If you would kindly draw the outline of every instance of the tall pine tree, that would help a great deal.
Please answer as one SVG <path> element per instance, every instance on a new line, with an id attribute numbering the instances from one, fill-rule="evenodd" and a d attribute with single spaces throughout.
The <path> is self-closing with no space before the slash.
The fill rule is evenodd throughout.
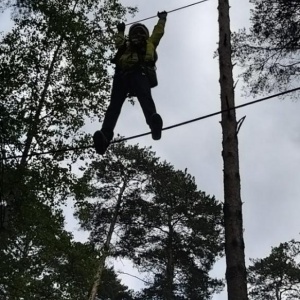
<path id="1" fill-rule="evenodd" d="M 124 224 L 121 216 L 128 213 L 133 216 L 135 212 L 129 210 L 128 204 L 140 198 L 144 190 L 148 172 L 153 168 L 157 160 L 154 156 L 153 152 L 146 148 L 140 149 L 136 146 L 125 146 L 123 142 L 111 146 L 104 158 L 92 162 L 77 185 L 74 191 L 77 199 L 77 214 L 83 228 L 91 232 L 90 239 L 99 252 L 99 258 L 93 286 L 90 294 L 89 299 L 94 300 L 100 287 L 101 290 L 101 280 L 103 272 L 107 260 L 118 248 L 118 237 L 122 235 L 124 226 L 130 226 L 131 220 L 128 218 Z"/>
<path id="2" fill-rule="evenodd" d="M 248 269 L 249 286 L 250 284 L 249 295 L 251 300 L 269 299 L 279 300 L 300 299 L 300 265 L 299 261 L 300 253 L 300 242 L 293 240 L 283 243 L 278 246 L 273 248 L 269 256 L 262 259 L 253 259 L 252 264 Z"/>
<path id="3" fill-rule="evenodd" d="M 141 199 L 129 202 L 133 215 L 122 214 L 120 218 L 125 223 L 129 218 L 133 224 L 127 226 L 120 243 L 120 248 L 125 248 L 121 254 L 131 259 L 140 271 L 148 273 L 152 278 L 152 283 L 140 293 L 139 299 L 210 299 L 213 293 L 220 291 L 222 287 L 222 283 L 216 279 L 210 278 L 209 273 L 215 261 L 223 252 L 221 204 L 212 197 L 206 196 L 204 192 L 198 191 L 193 177 L 185 171 L 175 171 L 173 166 L 165 162 L 156 165 L 149 174 L 150 180 L 146 190 L 148 192 Z"/>
<path id="4" fill-rule="evenodd" d="M 22 204 L 27 199 L 23 194 L 23 185 L 35 191 L 40 200 L 52 206 L 60 205 L 66 198 L 74 178 L 71 168 L 73 163 L 79 158 L 89 158 L 94 152 L 86 148 L 91 145 L 91 136 L 82 130 L 85 122 L 96 118 L 101 119 L 104 106 L 107 102 L 110 85 L 110 80 L 108 71 L 109 63 L 108 58 L 112 49 L 111 37 L 113 28 L 127 10 L 120 5 L 112 6 L 110 0 L 100 4 L 98 1 L 40 1 L 36 8 L 25 13 L 13 14 L 14 26 L 11 31 L 2 35 L 0 42 L 0 79 L 2 149 L 4 149 L 7 157 L 4 178 L 10 176 L 11 182 L 2 189 L 2 196 L 8 204 L 7 211 L 18 210 L 10 215 L 15 217 L 20 213 Z M 77 151 L 67 152 L 63 150 L 70 147 L 79 147 Z M 41 152 L 47 152 L 47 155 L 35 155 Z"/>
<path id="5" fill-rule="evenodd" d="M 68 233 L 64 230 L 64 219 L 61 213 L 53 213 L 48 206 L 37 201 L 32 196 L 29 203 L 23 206 L 25 217 L 12 229 L 3 233 L 8 235 L 4 242 L 1 238 L 0 249 L 0 299 L 22 299 L 27 300 L 38 299 L 61 300 L 68 300 L 72 299 L 77 300 L 87 299 L 89 290 L 93 283 L 93 271 L 95 268 L 98 253 L 92 245 L 72 241 L 72 235 Z M 101 285 L 102 287 L 98 294 L 101 299 L 131 299 L 131 293 L 126 287 L 121 284 L 113 270 L 109 269 L 104 269 Z"/>
<path id="6" fill-rule="evenodd" d="M 91 232 L 90 241 L 99 248 L 101 256 L 125 257 L 132 260 L 141 272 L 147 272 L 154 282 L 137 298 L 146 299 L 209 299 L 213 293 L 221 289 L 222 283 L 215 279 L 210 278 L 209 272 L 217 258 L 221 255 L 223 250 L 222 229 L 222 205 L 213 198 L 198 190 L 193 177 L 186 172 L 175 171 L 173 167 L 165 162 L 160 162 L 148 148 L 141 149 L 137 146 L 126 146 L 122 144 L 112 146 L 105 157 L 98 161 L 93 162 L 77 186 L 76 192 L 78 203 L 78 216 L 83 227 Z M 103 265 L 103 259 L 98 262 Z"/>
<path id="7" fill-rule="evenodd" d="M 86 298 L 93 279 L 89 272 L 95 264 L 97 253 L 88 245 L 73 242 L 71 235 L 63 230 L 63 219 L 61 207 L 70 194 L 75 178 L 72 167 L 79 157 L 83 159 L 93 156 L 93 150 L 86 150 L 91 144 L 91 137 L 82 130 L 86 121 L 101 119 L 110 89 L 109 58 L 113 46 L 111 37 L 114 27 L 128 10 L 118 4 L 113 6 L 111 1 L 102 2 L 77 0 L 73 1 L 23 1 L 24 9 L 13 11 L 13 28 L 9 33 L 2 33 L 0 40 L 0 84 L 1 160 L 4 152 L 7 158 L 1 166 L 0 179 L 2 204 L 7 204 L 5 211 L 10 213 L 6 223 L 6 230 L 1 231 L 1 259 L 0 294 L 7 298 L 42 299 L 81 299 Z M 2 8 L 8 8 L 15 1 L 5 1 L 0 4 Z M 77 151 L 65 152 L 68 147 L 79 147 Z M 47 155 L 37 155 L 41 152 L 47 152 Z M 127 289 L 122 287 L 123 293 Z"/>

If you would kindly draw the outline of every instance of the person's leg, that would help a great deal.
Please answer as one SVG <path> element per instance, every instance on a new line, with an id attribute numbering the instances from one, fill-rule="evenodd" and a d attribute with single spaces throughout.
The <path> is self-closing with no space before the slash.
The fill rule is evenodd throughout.
<path id="1" fill-rule="evenodd" d="M 130 78 L 130 82 L 131 88 L 135 93 L 142 108 L 146 121 L 150 128 L 152 133 L 152 138 L 155 140 L 159 140 L 161 137 L 161 132 L 163 123 L 161 118 L 159 114 L 157 114 L 155 104 L 152 97 L 151 93 L 151 89 L 149 81 L 147 77 L 141 70 L 136 70 Z"/>
<path id="2" fill-rule="evenodd" d="M 130 87 L 134 92 L 140 104 L 144 114 L 146 121 L 149 126 L 151 125 L 151 117 L 156 111 L 155 103 L 154 102 L 151 94 L 151 90 L 150 86 L 149 81 L 146 75 L 143 74 L 142 70 L 135 70 L 131 75 L 129 79 L 130 79 Z"/>
<path id="3" fill-rule="evenodd" d="M 126 98 L 126 96 L 128 92 L 128 88 L 125 82 L 124 81 L 124 75 L 122 74 L 116 74 L 114 77 L 111 95 L 111 98 L 110 103 L 105 114 L 105 115 L 101 130 L 109 141 L 113 138 L 114 130 L 121 111 L 121 109 Z"/>
<path id="4" fill-rule="evenodd" d="M 114 129 L 121 111 L 122 106 L 126 98 L 127 90 L 127 86 L 124 82 L 123 74 L 115 74 L 113 84 L 111 95 L 111 100 L 108 108 L 105 115 L 101 130 L 94 133 L 93 139 L 95 148 L 97 153 L 103 155 L 107 149 L 111 140 L 112 140 L 114 133 Z"/>

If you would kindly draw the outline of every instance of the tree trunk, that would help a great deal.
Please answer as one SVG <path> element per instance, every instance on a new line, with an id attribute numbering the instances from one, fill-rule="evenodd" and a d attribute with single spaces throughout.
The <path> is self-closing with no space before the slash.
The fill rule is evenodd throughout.
<path id="1" fill-rule="evenodd" d="M 166 251 L 167 257 L 166 277 L 166 288 L 164 292 L 165 298 L 165 300 L 172 300 L 173 298 L 173 288 L 174 272 L 174 268 L 173 249 L 173 227 L 171 223 L 171 219 L 172 217 L 169 213 L 169 219 L 168 224 L 169 230 L 167 243 L 167 247 Z"/>
<path id="2" fill-rule="evenodd" d="M 41 95 L 40 96 L 39 103 L 37 109 L 33 118 L 32 123 L 28 131 L 22 156 L 20 164 L 21 168 L 23 168 L 26 166 L 26 162 L 28 157 L 30 148 L 34 137 L 35 137 L 38 132 L 38 127 L 40 120 L 41 113 L 45 103 L 52 76 L 58 56 L 64 41 L 66 38 L 62 35 L 59 40 L 57 46 L 55 50 L 50 64 L 48 70 L 46 78 Z M 79 0 L 77 0 L 73 6 L 71 16 L 68 22 L 71 22 L 74 13 Z"/>
<path id="3" fill-rule="evenodd" d="M 123 185 L 120 190 L 117 201 L 113 216 L 109 229 L 105 243 L 102 249 L 97 271 L 94 278 L 94 282 L 89 296 L 88 300 L 95 300 L 98 292 L 102 275 L 105 264 L 106 258 L 108 257 L 110 248 L 110 244 L 114 230 L 119 214 L 122 200 L 124 191 L 125 191 L 127 185 L 127 181 L 125 180 L 124 179 Z"/>
<path id="4" fill-rule="evenodd" d="M 225 244 L 226 264 L 227 266 L 226 273 L 228 300 L 247 300 L 247 286 L 244 247 L 243 232 L 242 205 L 240 191 L 239 156 L 238 149 L 237 126 L 235 109 L 222 113 L 223 149 L 222 153 L 224 165 L 224 212 L 225 234 Z M 222 110 L 226 110 L 235 106 L 234 99 L 234 90 L 232 70 L 231 51 L 231 34 L 230 29 L 229 6 L 228 0 L 219 0 L 219 53 L 220 75 L 221 97 L 221 106 Z"/>
<path id="5" fill-rule="evenodd" d="M 32 123 L 28 131 L 22 156 L 20 164 L 21 169 L 26 167 L 26 161 L 28 157 L 30 148 L 34 137 L 35 137 L 38 132 L 38 128 L 40 120 L 41 114 L 43 108 L 45 103 L 46 97 L 50 84 L 51 78 L 57 58 L 63 42 L 63 38 L 62 36 L 54 53 L 52 60 L 48 69 L 46 80 L 44 84 L 43 90 L 40 97 L 38 106 L 36 110 L 35 114 L 32 120 Z"/>
<path id="6" fill-rule="evenodd" d="M 27 167 L 27 161 L 30 153 L 30 149 L 32 146 L 33 139 L 37 136 L 39 127 L 41 114 L 45 104 L 46 98 L 54 71 L 55 65 L 58 59 L 59 54 L 65 38 L 64 36 L 61 36 L 59 40 L 50 63 L 48 69 L 45 82 L 40 97 L 37 95 L 31 95 L 37 101 L 38 99 L 38 105 L 34 114 L 32 117 L 31 124 L 28 130 L 20 162 L 17 167 L 18 169 L 18 178 L 15 179 L 15 189 L 10 193 L 14 197 L 7 197 L 6 211 L 5 220 L 6 224 L 12 220 L 12 215 L 17 216 L 20 212 L 22 201 L 25 197 L 22 197 L 22 192 L 19 187 L 21 182 L 23 182 Z M 73 12 L 74 13 L 79 0 L 76 1 L 73 7 L 71 16 L 73 16 Z M 72 17 L 71 17 L 69 21 L 70 22 Z"/>
<path id="7" fill-rule="evenodd" d="M 6 216 L 6 212 L 7 206 L 5 202 L 4 194 L 4 169 L 5 151 L 3 147 L 2 140 L 2 136 L 0 136 L 0 233 L 6 226 L 6 220 L 7 222 Z"/>

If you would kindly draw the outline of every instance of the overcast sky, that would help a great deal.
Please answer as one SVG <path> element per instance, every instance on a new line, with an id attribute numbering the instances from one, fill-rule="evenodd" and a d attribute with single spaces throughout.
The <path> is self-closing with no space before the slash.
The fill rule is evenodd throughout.
<path id="1" fill-rule="evenodd" d="M 300 155 L 300 120 L 299 115 L 300 103 L 276 98 L 237 110 L 237 119 L 247 116 L 239 134 L 239 151 L 243 208 L 246 263 L 249 264 L 249 258 L 262 258 L 270 254 L 271 247 L 294 238 L 299 240 L 300 222 L 299 214 L 300 208 L 300 190 L 299 177 Z M 157 50 L 159 58 L 157 63 L 159 84 L 152 92 L 157 108 L 164 121 L 164 126 L 168 126 L 211 113 L 220 110 L 220 95 L 218 59 L 212 57 L 218 45 L 218 0 L 209 1 L 169 14 L 164 35 Z M 150 135 L 130 142 L 138 143 L 142 146 L 152 146 L 157 155 L 173 164 L 178 169 L 188 168 L 189 173 L 195 176 L 199 189 L 223 201 L 223 161 L 221 156 L 222 144 L 222 134 L 220 122 L 220 115 L 184 126 L 164 131 L 160 141 L 152 141 Z M 129 136 L 148 131 L 139 104 L 132 106 L 126 102 L 115 131 L 124 136 Z M 159 11 L 164 10 L 169 11 L 196 2 L 188 0 L 167 1 L 157 0 L 122 0 L 123 5 L 138 5 L 139 12 L 134 19 L 128 19 L 128 23 L 154 15 Z M 231 7 L 230 14 L 232 31 L 249 26 L 250 6 L 247 0 L 230 1 Z M 243 84 L 240 80 L 236 89 L 236 105 L 254 100 L 254 98 L 243 98 L 241 89 Z M 224 260 L 217 264 L 212 274 L 221 278 L 225 276 Z M 213 296 L 213 300 L 227 300 L 226 290 L 221 294 Z M 143 22 L 151 31 L 158 19 Z M 129 287 L 141 284 L 130 278 L 125 279 Z M 120 263 L 120 269 L 124 266 Z"/>
<path id="2" fill-rule="evenodd" d="M 299 116 L 300 102 L 275 99 L 270 100 L 237 110 L 237 119 L 247 116 L 239 133 L 239 149 L 241 180 L 241 188 L 243 205 L 245 250 L 247 265 L 250 258 L 262 258 L 270 254 L 271 247 L 294 238 L 299 240 L 300 218 L 299 219 L 300 201 L 299 167 L 300 163 L 300 120 Z M 220 110 L 220 95 L 218 59 L 213 57 L 218 45 L 218 0 L 210 0 L 201 4 L 169 14 L 164 35 L 157 50 L 159 58 L 157 63 L 159 84 L 153 91 L 156 106 L 164 121 L 164 126 L 168 126 L 215 112 Z M 153 141 L 150 135 L 128 142 L 134 144 L 138 143 L 142 146 L 151 146 L 158 156 L 174 165 L 176 169 L 188 168 L 188 172 L 195 177 L 199 189 L 223 201 L 223 161 L 221 156 L 222 144 L 222 134 L 219 115 L 214 117 L 163 132 L 161 141 Z M 130 136 L 149 131 L 138 103 L 133 107 L 126 101 L 115 131 L 123 136 Z M 139 6 L 139 12 L 134 19 L 128 18 L 127 23 L 155 15 L 159 11 L 169 11 L 196 2 L 189 0 L 164 1 L 160 0 L 122 0 L 123 5 Z M 231 27 L 232 31 L 249 25 L 250 6 L 247 0 L 231 1 Z M 236 105 L 254 100 L 254 98 L 243 98 L 241 89 L 244 84 L 239 80 L 236 90 Z M 124 283 L 134 289 L 143 287 L 142 283 L 128 276 L 122 276 Z M 224 259 L 216 265 L 212 274 L 223 279 L 225 274 Z M 133 270 L 128 269 L 126 260 L 118 261 L 117 269 L 137 275 Z M 81 232 L 76 233 L 77 225 L 69 220 L 68 227 L 81 240 L 84 236 Z M 227 300 L 227 290 L 218 295 L 214 295 L 213 300 Z M 158 19 L 153 19 L 143 22 L 151 31 Z M 87 130 L 93 132 L 99 128 L 95 125 Z M 8 21 L 1 17 L 1 27 Z"/>

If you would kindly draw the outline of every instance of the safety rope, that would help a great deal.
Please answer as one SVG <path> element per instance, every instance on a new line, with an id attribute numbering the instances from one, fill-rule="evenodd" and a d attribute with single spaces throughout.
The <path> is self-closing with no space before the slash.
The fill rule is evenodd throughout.
<path id="1" fill-rule="evenodd" d="M 168 15 L 170 13 L 172 13 L 179 10 L 185 9 L 192 6 L 200 4 L 204 2 L 210 1 L 208 0 L 203 0 L 201 1 L 200 1 L 184 6 L 168 11 L 167 10 Z M 131 25 L 133 24 L 142 22 L 150 19 L 157 18 L 157 15 L 149 17 L 148 17 L 140 20 L 125 24 L 127 25 L 125 26 Z"/>
<path id="2" fill-rule="evenodd" d="M 198 121 L 222 114 L 222 113 L 234 110 L 251 105 L 261 102 L 297 91 L 300 90 L 300 87 L 298 87 L 293 89 L 285 91 L 268 96 L 249 102 L 226 109 L 222 110 L 209 114 L 193 119 L 166 127 L 162 129 L 163 131 L 171 129 Z M 94 148 L 93 144 L 88 146 L 74 147 L 68 148 L 42 152 L 36 153 L 34 152 L 28 155 L 28 157 L 50 154 L 65 152 L 72 151 Z M 121 142 L 134 139 L 145 136 L 151 134 L 151 132 L 147 132 L 141 134 L 123 138 L 113 140 L 111 143 L 112 144 Z M 11 159 L 15 159 L 20 158 L 23 156 L 21 155 L 17 156 L 10 156 L 6 157 L 6 160 Z"/>

